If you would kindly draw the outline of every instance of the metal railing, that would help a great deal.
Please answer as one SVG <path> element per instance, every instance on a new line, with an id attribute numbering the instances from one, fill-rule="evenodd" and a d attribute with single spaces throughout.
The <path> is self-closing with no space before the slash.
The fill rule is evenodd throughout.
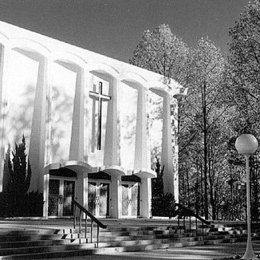
<path id="1" fill-rule="evenodd" d="M 100 246 L 99 245 L 99 229 L 102 228 L 104 229 L 108 227 L 102 223 L 96 218 L 85 208 L 76 201 L 74 200 L 72 201 L 73 205 L 73 212 L 74 216 L 73 225 L 75 230 L 76 230 L 77 222 L 77 208 L 79 213 L 78 219 L 79 217 L 79 232 L 78 230 L 79 236 L 79 242 L 81 245 L 82 231 L 82 222 L 84 221 L 84 236 L 87 242 L 88 236 L 88 216 L 90 219 L 90 242 L 93 243 L 93 232 L 94 222 L 96 225 L 97 234 L 96 239 L 96 247 Z M 83 213 L 85 213 L 85 219 L 82 218 Z"/>
<path id="2" fill-rule="evenodd" d="M 192 210 L 178 203 L 174 204 L 177 208 L 175 214 L 178 218 L 178 229 L 180 226 L 180 220 L 182 217 L 183 221 L 183 226 L 185 230 L 186 228 L 186 217 L 190 218 L 189 219 L 189 229 L 191 229 L 192 223 L 191 218 L 194 217 L 195 219 L 196 234 L 197 232 L 198 234 L 198 221 L 202 222 L 201 223 L 202 231 L 203 236 L 204 234 L 204 228 L 210 226 L 211 222 L 206 220 L 197 214 Z"/>

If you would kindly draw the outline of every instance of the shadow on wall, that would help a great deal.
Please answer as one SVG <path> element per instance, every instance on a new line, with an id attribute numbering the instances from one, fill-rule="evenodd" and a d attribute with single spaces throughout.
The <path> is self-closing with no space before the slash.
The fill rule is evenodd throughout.
<path id="1" fill-rule="evenodd" d="M 53 160 L 68 157 L 69 148 L 72 123 L 73 111 L 73 97 L 69 96 L 65 92 L 61 92 L 60 88 L 55 85 L 52 89 L 52 96 L 51 104 L 49 104 L 51 108 L 51 115 L 49 119 L 51 124 L 51 134 L 50 138 L 51 138 L 50 144 L 53 157 Z"/>
<path id="2" fill-rule="evenodd" d="M 7 112 L 4 108 L 5 112 L 0 116 L 5 119 L 5 127 L 4 131 L 1 131 L 4 140 L 12 140 L 12 142 L 18 142 L 22 135 L 29 139 L 31 131 L 32 119 L 34 104 L 35 90 L 35 86 L 29 85 L 28 85 L 22 95 L 23 102 L 19 105 L 19 109 L 15 108 L 10 105 L 10 107 L 6 108 L 10 110 L 8 111 Z"/>

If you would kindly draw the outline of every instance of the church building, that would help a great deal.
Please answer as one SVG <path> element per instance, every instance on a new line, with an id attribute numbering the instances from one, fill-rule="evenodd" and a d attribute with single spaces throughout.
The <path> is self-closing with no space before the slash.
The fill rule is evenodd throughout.
<path id="1" fill-rule="evenodd" d="M 172 79 L 166 81 L 161 75 L 51 38 L 0 21 L 0 45 L 1 50 L 0 73 L 0 193 L 3 188 L 4 160 L 8 147 L 20 142 L 23 135 L 25 136 L 28 156 L 32 171 L 30 190 L 42 192 L 44 198 L 43 211 L 44 217 L 60 217 L 72 215 L 72 198 L 77 201 L 97 217 L 121 218 L 138 217 L 147 218 L 151 216 L 151 179 L 157 176 L 151 166 L 157 154 L 164 168 L 164 191 L 173 193 L 178 202 L 178 172 L 177 119 L 178 107 L 176 96 L 183 93 L 183 87 Z"/>

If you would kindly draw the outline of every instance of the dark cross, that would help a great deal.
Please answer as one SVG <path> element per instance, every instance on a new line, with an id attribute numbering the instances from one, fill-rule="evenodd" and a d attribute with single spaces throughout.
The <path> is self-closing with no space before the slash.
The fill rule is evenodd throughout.
<path id="1" fill-rule="evenodd" d="M 103 101 L 107 101 L 111 100 L 111 97 L 102 93 L 103 89 L 103 85 L 102 82 L 99 82 L 99 87 L 98 92 L 93 91 L 89 91 L 89 94 L 91 98 L 98 101 L 98 121 L 97 138 L 97 150 L 101 150 L 101 138 L 102 120 L 102 103 Z"/>

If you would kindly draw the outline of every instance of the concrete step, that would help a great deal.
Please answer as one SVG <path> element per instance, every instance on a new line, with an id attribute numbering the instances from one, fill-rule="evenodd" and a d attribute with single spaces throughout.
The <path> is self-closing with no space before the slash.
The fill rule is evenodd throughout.
<path id="1" fill-rule="evenodd" d="M 93 243 L 89 243 L 85 244 L 80 244 L 82 245 L 76 244 L 69 244 L 59 245 L 39 246 L 35 246 L 16 248 L 8 248 L 0 249 L 0 256 L 4 256 L 14 254 L 22 254 L 41 253 L 51 252 L 60 251 L 78 250 L 81 249 L 88 249 L 95 248 L 96 245 Z"/>
<path id="2" fill-rule="evenodd" d="M 16 235 L 6 236 L 0 236 L 0 243 L 3 242 L 27 241 L 38 240 L 49 240 L 49 239 L 53 240 L 66 238 L 66 235 L 64 234 L 45 234 L 41 235 L 41 234 L 32 235 L 28 235 L 24 234 L 25 235 L 21 235 L 15 236 Z"/>
<path id="3" fill-rule="evenodd" d="M 123 246 L 122 248 L 103 248 L 83 249 L 61 251 L 57 251 L 36 253 L 14 254 L 3 256 L 1 256 L 1 259 L 43 259 L 56 258 L 60 258 L 62 259 L 68 257 L 83 256 L 87 255 L 102 254 L 111 254 L 124 251 L 124 250 Z"/>
<path id="4" fill-rule="evenodd" d="M 63 232 L 63 230 L 61 229 L 36 229 L 32 230 L 28 229 L 29 230 L 25 229 L 0 229 L 0 237 L 5 236 L 14 236 L 31 235 L 40 235 L 57 234 L 62 234 Z"/>
<path id="5" fill-rule="evenodd" d="M 79 244 L 79 240 L 75 241 L 76 240 L 72 241 L 68 239 L 62 240 L 51 240 L 33 241 L 27 242 L 5 243 L 1 243 L 0 255 L 3 256 L 13 254 L 43 253 L 48 252 L 59 250 L 59 251 L 79 249 L 92 249 L 96 247 L 96 243 L 85 243 Z M 168 238 L 157 239 L 159 238 L 153 239 L 127 240 L 117 241 L 99 242 L 99 248 L 120 247 L 124 247 L 124 251 L 132 250 L 133 246 L 137 247 L 137 251 L 139 246 L 164 244 L 164 248 L 167 244 L 168 247 L 179 247 L 210 244 L 217 244 L 225 242 L 229 238 L 209 239 L 203 240 L 202 238 L 193 240 L 189 237 L 186 239 L 182 238 L 181 240 L 177 241 Z"/>
<path id="6" fill-rule="evenodd" d="M 71 244 L 72 242 L 71 240 L 67 239 L 63 239 L 51 240 L 48 239 L 44 240 L 39 240 L 21 241 L 1 242 L 0 245 L 0 249 L 9 248 L 18 248 L 25 247 L 42 246 L 52 246 L 58 245 Z"/>
<path id="7" fill-rule="evenodd" d="M 245 236 L 243 233 L 235 232 L 235 230 L 242 230 L 238 228 L 234 229 L 226 228 L 221 226 L 213 227 L 204 230 L 200 229 L 196 230 L 183 229 L 177 230 L 175 226 L 167 225 L 162 226 L 140 226 L 136 227 L 132 226 L 115 226 L 105 229 L 100 229 L 99 239 L 99 248 L 97 248 L 96 237 L 96 226 L 93 230 L 93 236 L 92 243 L 90 243 L 90 233 L 84 238 L 85 233 L 83 228 L 81 236 L 75 230 L 70 228 L 56 229 L 19 229 L 1 230 L 0 235 L 0 259 L 22 259 L 53 258 L 69 256 L 88 255 L 99 253 L 103 253 L 107 254 L 111 253 L 127 251 L 142 251 L 163 248 L 186 247 L 204 245 L 214 245 L 222 243 L 233 243 L 239 241 L 245 241 Z M 91 230 L 88 224 L 88 232 Z"/>

